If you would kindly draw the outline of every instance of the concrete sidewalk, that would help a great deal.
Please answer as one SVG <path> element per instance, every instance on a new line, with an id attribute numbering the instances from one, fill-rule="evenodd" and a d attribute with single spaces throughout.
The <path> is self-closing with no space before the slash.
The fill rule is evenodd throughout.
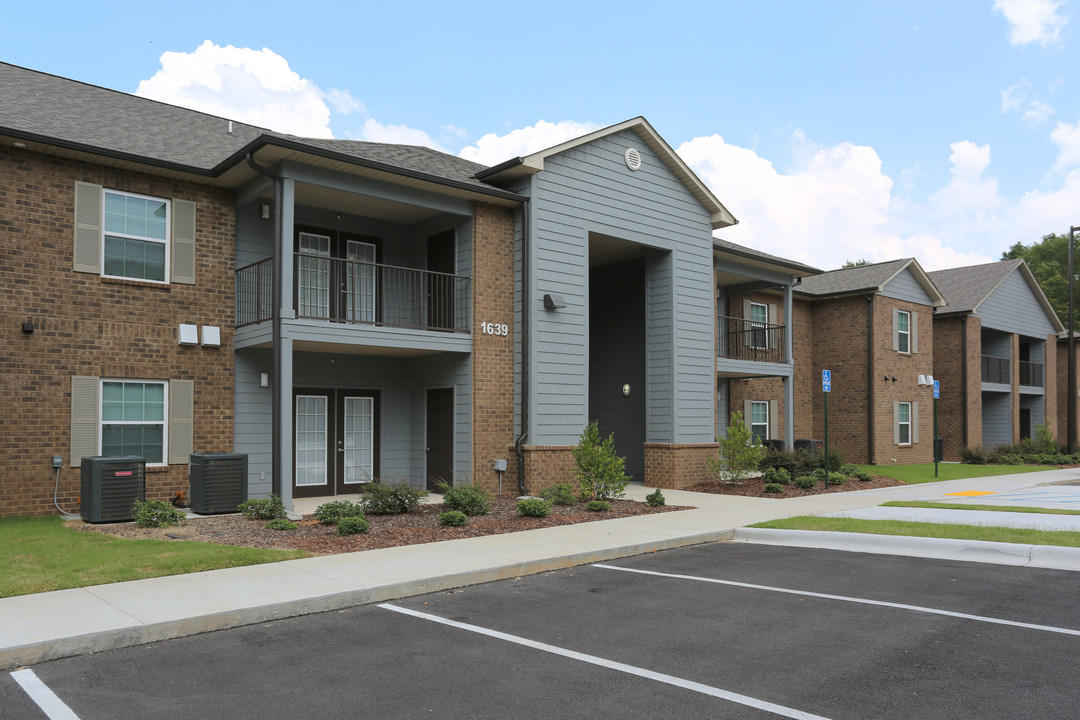
<path id="1" fill-rule="evenodd" d="M 970 491 L 1004 494 L 1054 482 L 1080 481 L 1080 468 L 776 500 L 664 490 L 668 504 L 694 506 L 694 510 L 587 523 L 507 534 L 296 560 L 0 599 L 0 670 L 69 656 L 96 652 L 263 621 L 319 612 L 706 542 L 732 539 L 737 528 L 771 519 L 868 508 L 893 499 L 956 501 L 950 493 Z M 650 490 L 632 485 L 626 496 L 641 501 Z"/>

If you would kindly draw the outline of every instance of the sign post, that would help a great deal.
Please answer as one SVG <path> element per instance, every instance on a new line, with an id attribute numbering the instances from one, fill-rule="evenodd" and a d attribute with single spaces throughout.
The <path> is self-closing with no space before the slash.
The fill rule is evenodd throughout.
<path id="1" fill-rule="evenodd" d="M 824 394 L 824 448 L 825 486 L 827 491 L 829 487 L 829 477 L 830 473 L 829 454 L 828 429 L 829 424 L 828 417 L 828 400 L 831 389 L 831 371 L 823 368 L 822 373 L 822 390 Z"/>
<path id="2" fill-rule="evenodd" d="M 940 381 L 935 379 L 933 383 L 934 413 L 934 442 L 933 446 L 934 450 L 935 474 L 936 479 L 938 476 L 938 464 L 941 458 L 938 456 L 940 455 L 938 441 L 938 402 L 940 395 Z"/>

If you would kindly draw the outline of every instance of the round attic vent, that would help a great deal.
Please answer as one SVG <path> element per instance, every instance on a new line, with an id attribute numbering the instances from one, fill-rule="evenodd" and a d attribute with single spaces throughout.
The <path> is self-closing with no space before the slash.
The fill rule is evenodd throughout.
<path id="1" fill-rule="evenodd" d="M 630 170 L 635 171 L 639 169 L 642 163 L 640 154 L 636 148 L 631 147 L 626 150 L 624 155 L 626 164 Z"/>

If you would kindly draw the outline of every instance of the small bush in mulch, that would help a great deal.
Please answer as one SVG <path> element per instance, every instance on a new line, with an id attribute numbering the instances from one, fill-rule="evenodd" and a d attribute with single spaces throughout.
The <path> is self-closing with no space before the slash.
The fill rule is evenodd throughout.
<path id="1" fill-rule="evenodd" d="M 370 529 L 370 525 L 364 517 L 344 517 L 339 520 L 337 524 L 336 534 L 340 536 L 344 536 L 367 533 Z"/>
<path id="2" fill-rule="evenodd" d="M 450 527 L 461 527 L 467 523 L 468 517 L 465 513 L 456 510 L 452 510 L 438 514 L 439 525 Z"/>
<path id="3" fill-rule="evenodd" d="M 815 487 L 818 483 L 818 477 L 815 475 L 809 475 L 805 476 L 800 476 L 793 481 L 793 485 L 797 488 L 806 490 Z"/>
<path id="4" fill-rule="evenodd" d="M 294 531 L 298 528 L 297 524 L 285 518 L 280 518 L 269 521 L 266 525 L 266 529 L 277 531 Z"/>
<path id="5" fill-rule="evenodd" d="M 610 503 L 598 500 L 592 500 L 587 503 L 586 506 L 589 511 L 598 512 L 610 511 Z"/>
<path id="6" fill-rule="evenodd" d="M 827 489 L 822 480 L 812 475 L 807 475 L 794 479 L 791 485 L 783 486 L 782 493 L 766 492 L 765 487 L 766 483 L 763 477 L 748 478 L 741 484 L 725 484 L 714 481 L 698 483 L 680 488 L 687 491 L 769 498 L 779 500 L 810 495 L 871 489 L 888 487 L 903 486 L 903 482 L 888 477 L 867 475 L 865 480 L 859 477 L 860 482 L 846 482 L 840 485 L 834 484 L 835 480 L 831 479 Z M 832 477 L 838 477 L 835 472 Z"/>
<path id="7" fill-rule="evenodd" d="M 558 483 L 542 490 L 540 493 L 540 497 L 557 505 L 571 506 L 577 504 L 579 491 L 572 483 Z"/>
<path id="8" fill-rule="evenodd" d="M 665 506 L 666 500 L 659 488 L 658 488 L 653 492 L 646 496 L 645 501 L 646 505 L 653 507 Z"/>
<path id="9" fill-rule="evenodd" d="M 286 512 L 282 501 L 278 496 L 271 494 L 269 498 L 255 498 L 247 500 L 239 504 L 238 511 L 245 516 L 252 519 L 265 520 L 272 520 L 286 517 Z"/>
<path id="10" fill-rule="evenodd" d="M 141 528 L 161 528 L 181 524 L 184 520 L 185 516 L 184 512 L 179 510 L 163 500 L 147 500 L 145 501 L 137 501 L 133 504 L 132 515 L 136 525 Z"/>
<path id="11" fill-rule="evenodd" d="M 547 517 L 552 513 L 553 505 L 552 503 L 541 498 L 527 498 L 519 501 L 517 505 L 518 514 L 524 517 Z"/>
<path id="12" fill-rule="evenodd" d="M 784 492 L 784 486 L 778 483 L 765 483 L 763 487 L 763 492 L 769 494 L 779 494 Z"/>
<path id="13" fill-rule="evenodd" d="M 460 512 L 467 516 L 485 515 L 491 512 L 491 493 L 485 488 L 474 485 L 467 485 L 452 487 L 446 483 L 440 483 L 439 487 L 443 494 L 443 503 L 447 507 Z"/>
<path id="14" fill-rule="evenodd" d="M 362 516 L 363 512 L 360 504 L 347 501 L 332 501 L 318 506 L 313 513 L 314 517 L 322 523 L 329 525 L 335 525 L 339 522 L 341 518 L 350 517 Z"/>
<path id="15" fill-rule="evenodd" d="M 401 514 L 414 511 L 419 507 L 421 498 L 427 495 L 426 491 L 412 486 L 406 481 L 393 482 L 376 480 L 365 486 L 359 503 L 365 513 L 376 515 Z"/>

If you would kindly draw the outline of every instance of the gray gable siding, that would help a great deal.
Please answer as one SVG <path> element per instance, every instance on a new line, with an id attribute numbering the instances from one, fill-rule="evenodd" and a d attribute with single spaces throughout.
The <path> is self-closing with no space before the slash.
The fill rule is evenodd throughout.
<path id="1" fill-rule="evenodd" d="M 908 267 L 886 284 L 881 294 L 887 297 L 930 306 L 933 301 Z"/>
<path id="2" fill-rule="evenodd" d="M 991 328 L 1007 332 L 1037 337 L 1042 337 L 1057 332 L 1042 306 L 1020 272 L 1014 270 L 977 308 L 974 315 L 980 318 L 983 328 Z"/>
<path id="3" fill-rule="evenodd" d="M 610 236 L 652 249 L 646 252 L 647 441 L 654 442 L 708 442 L 713 440 L 714 407 L 712 247 L 710 216 L 697 200 L 634 133 L 626 130 L 545 159 L 545 170 L 533 177 L 533 231 L 530 237 L 533 322 L 530 371 L 533 402 L 530 408 L 530 444 L 574 444 L 588 420 L 588 250 L 590 233 Z M 544 293 L 562 293 L 568 306 L 558 311 L 544 311 L 541 300 Z M 644 163 L 635 173 L 626 167 L 622 156 L 629 145 L 638 149 Z"/>

